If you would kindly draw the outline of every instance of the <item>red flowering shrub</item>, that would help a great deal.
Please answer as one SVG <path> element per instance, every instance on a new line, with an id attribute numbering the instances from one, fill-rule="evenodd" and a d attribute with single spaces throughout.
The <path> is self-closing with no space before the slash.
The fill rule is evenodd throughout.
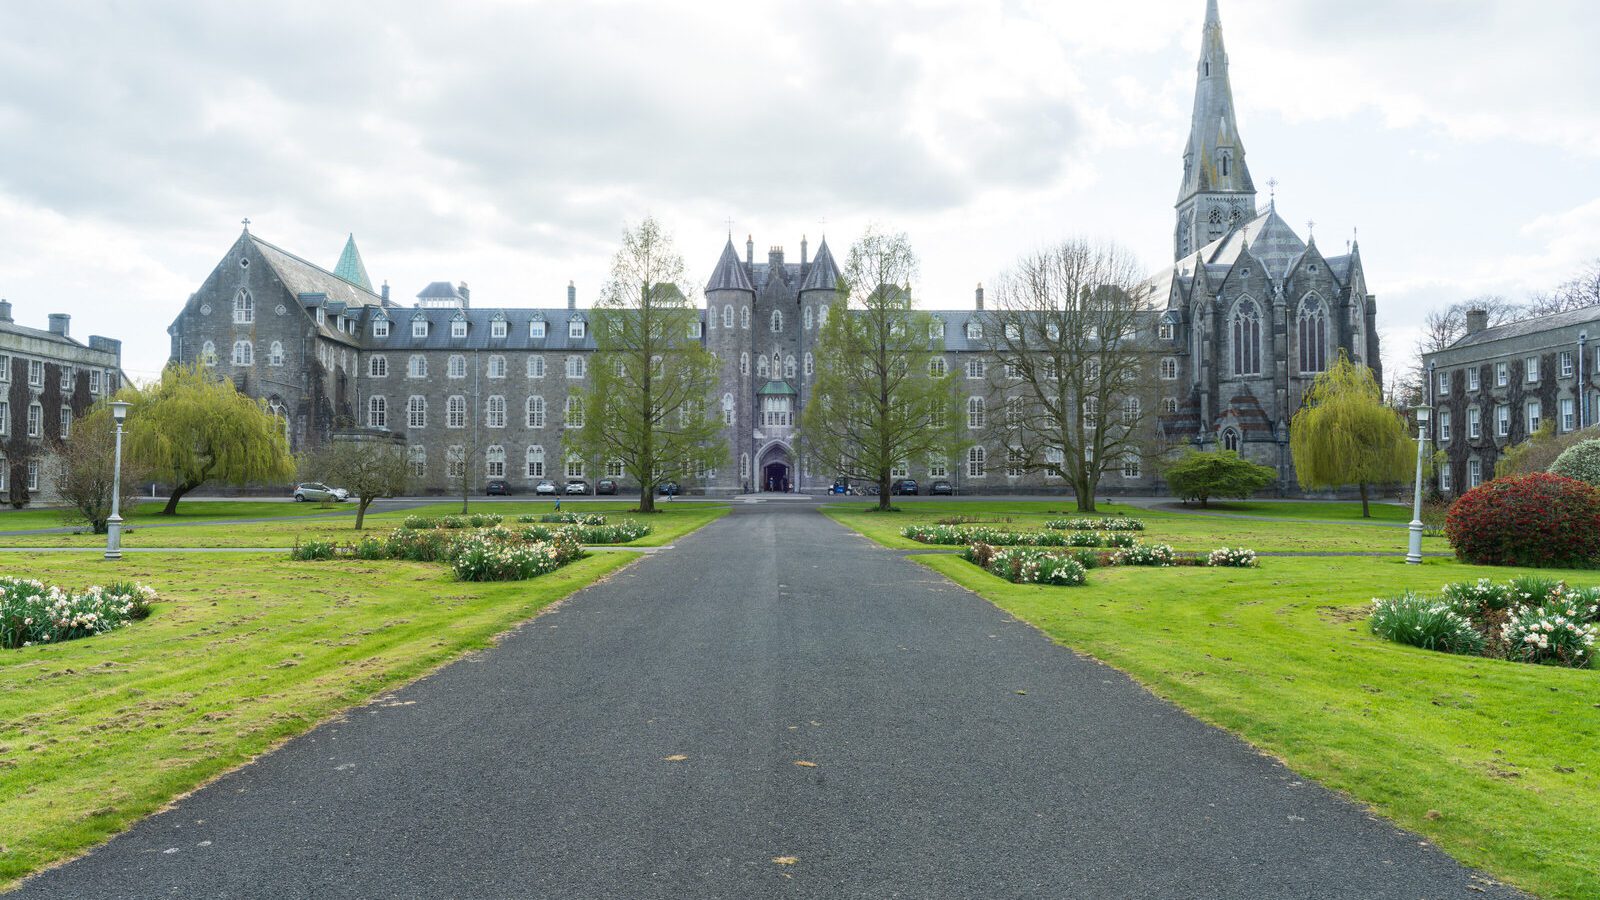
<path id="1" fill-rule="evenodd" d="M 1583 482 L 1547 473 L 1495 479 L 1461 496 L 1451 507 L 1446 520 L 1445 533 L 1461 561 L 1478 564 L 1557 567 L 1562 566 L 1588 566 L 1600 561 L 1600 492 Z"/>

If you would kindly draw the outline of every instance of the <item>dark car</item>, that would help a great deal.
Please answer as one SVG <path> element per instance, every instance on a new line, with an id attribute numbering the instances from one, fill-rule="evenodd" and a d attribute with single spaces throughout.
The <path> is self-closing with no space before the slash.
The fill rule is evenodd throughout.
<path id="1" fill-rule="evenodd" d="M 577 494 L 586 495 L 590 493 L 589 485 L 585 479 L 569 479 L 566 484 L 565 489 L 565 494 Z"/>
<path id="2" fill-rule="evenodd" d="M 942 495 L 949 496 L 953 496 L 954 492 L 951 482 L 944 480 L 936 480 L 930 484 L 928 492 L 930 496 Z"/>
<path id="3" fill-rule="evenodd" d="M 491 496 L 497 495 L 504 496 L 509 496 L 513 493 L 509 482 L 503 479 L 492 479 L 487 482 L 486 489 L 486 495 Z"/>
<path id="4" fill-rule="evenodd" d="M 676 482 L 672 481 L 666 481 L 658 485 L 658 494 L 665 496 L 675 496 L 681 493 L 680 485 Z"/>
<path id="5" fill-rule="evenodd" d="M 890 490 L 891 495 L 918 495 L 918 483 L 913 479 L 906 478 L 894 481 L 891 485 Z"/>
<path id="6" fill-rule="evenodd" d="M 619 489 L 618 482 L 612 479 L 601 479 L 596 483 L 595 492 L 598 495 L 613 495 L 617 494 Z"/>

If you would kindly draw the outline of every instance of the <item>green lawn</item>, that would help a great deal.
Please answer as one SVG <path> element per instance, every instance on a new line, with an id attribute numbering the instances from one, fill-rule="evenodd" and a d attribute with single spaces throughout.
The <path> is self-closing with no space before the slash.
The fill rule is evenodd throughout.
<path id="1" fill-rule="evenodd" d="M 491 644 L 495 636 L 552 602 L 630 562 L 633 554 L 599 553 L 529 582 L 455 583 L 441 564 L 347 561 L 289 564 L 279 555 L 128 557 L 114 571 L 158 588 L 163 599 L 149 619 L 112 633 L 53 646 L 0 651 L 0 873 L 0 890 L 38 867 L 75 855 L 125 828 L 173 798 L 353 704 L 361 703 L 464 653 Z M 101 583 L 113 572 L 103 562 L 80 554 L 11 555 L 4 560 L 7 573 L 32 573 L 68 587 Z"/>
<path id="2" fill-rule="evenodd" d="M 1196 513 L 1221 513 L 1261 517 L 1286 518 L 1320 521 L 1349 521 L 1359 523 L 1409 523 L 1412 519 L 1413 509 L 1409 506 L 1374 502 L 1369 505 L 1371 517 L 1363 520 L 1359 501 L 1213 501 L 1203 508 L 1192 502 L 1186 509 Z"/>
<path id="3" fill-rule="evenodd" d="M 209 520 L 315 515 L 354 515 L 355 503 L 329 504 L 236 500 L 182 502 L 173 516 L 160 515 L 165 503 L 163 499 L 158 501 L 144 500 L 122 513 L 126 522 L 135 526 L 144 524 L 203 522 Z M 67 521 L 68 509 L 54 508 L 0 509 L 0 532 L 32 529 L 82 526 L 81 522 Z"/>
<path id="4" fill-rule="evenodd" d="M 443 502 L 401 511 L 369 511 L 363 532 L 355 531 L 351 517 L 309 519 L 303 522 L 262 522 L 226 525 L 208 524 L 203 518 L 180 527 L 140 528 L 136 526 L 124 536 L 123 545 L 128 548 L 149 547 L 215 548 L 234 547 L 288 547 L 297 540 L 326 539 L 349 542 L 361 533 L 385 534 L 411 515 L 435 516 L 459 513 L 459 502 Z M 729 512 L 729 505 L 706 503 L 659 503 L 657 514 L 645 515 L 630 512 L 636 505 L 628 501 L 565 503 L 562 511 L 605 514 L 614 521 L 629 518 L 647 522 L 652 528 L 652 534 L 624 546 L 662 546 Z M 88 547 L 104 545 L 104 537 L 88 534 L 14 535 L 0 534 L 0 547 Z M 554 502 L 499 502 L 472 505 L 471 511 L 503 515 L 506 524 L 514 526 L 516 516 L 551 512 Z M 302 507 L 308 504 L 276 504 L 287 508 Z"/>
<path id="5" fill-rule="evenodd" d="M 1268 558 L 1258 570 L 1187 568 L 1094 569 L 1087 587 L 1015 586 L 949 554 L 913 557 L 1037 627 L 1062 644 L 1111 664 L 1202 719 L 1231 730 L 1296 770 L 1355 798 L 1468 863 L 1545 897 L 1600 897 L 1600 673 L 1453 656 L 1396 645 L 1371 636 L 1363 619 L 1371 598 L 1410 589 L 1435 590 L 1446 581 L 1509 577 L 1518 571 L 1467 566 L 1445 559 L 1408 567 L 1397 558 Z M 1190 517 L 1177 523 L 1166 515 L 1140 514 L 1152 528 L 1145 536 L 1195 550 L 1225 545 L 1273 549 L 1298 544 L 1326 548 L 1387 538 L 1390 550 L 1403 547 L 1404 530 Z M 883 541 L 914 514 L 881 515 L 833 509 L 830 515 Z M 951 504 L 951 511 L 1028 520 L 1039 517 L 1023 504 Z M 1576 584 L 1600 583 L 1598 572 L 1564 572 Z"/>
<path id="6" fill-rule="evenodd" d="M 1318 525 L 1298 524 L 1292 519 L 1259 521 L 1193 512 L 1143 509 L 1120 504 L 1102 506 L 1101 513 L 1130 516 L 1143 520 L 1148 527 L 1138 537 L 1148 543 L 1165 543 L 1185 552 L 1206 552 L 1223 546 L 1246 547 L 1261 552 L 1392 552 L 1404 555 L 1408 535 L 1405 529 L 1363 523 Z M 997 523 L 1021 530 L 1041 530 L 1046 519 L 1078 517 L 1070 501 L 977 501 L 969 502 L 923 502 L 904 504 L 897 512 L 879 513 L 860 503 L 825 504 L 823 512 L 889 548 L 908 549 L 932 547 L 899 536 L 905 525 L 930 523 L 951 516 L 973 516 L 987 523 Z M 1449 552 L 1448 543 L 1441 537 L 1424 538 L 1424 552 Z"/>

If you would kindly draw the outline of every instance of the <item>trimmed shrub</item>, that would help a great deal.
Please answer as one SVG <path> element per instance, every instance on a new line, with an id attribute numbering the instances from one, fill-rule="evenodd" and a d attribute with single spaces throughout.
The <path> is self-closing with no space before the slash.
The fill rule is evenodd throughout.
<path id="1" fill-rule="evenodd" d="M 101 634 L 149 616 L 151 605 L 159 599 L 153 589 L 135 582 L 116 582 L 103 586 L 92 586 L 81 592 L 72 592 L 35 580 L 0 575 L 0 648 L 11 649 L 69 640 Z"/>
<path id="2" fill-rule="evenodd" d="M 1594 623 L 1597 613 L 1595 606 L 1583 607 L 1560 596 L 1537 606 L 1514 606 L 1502 630 L 1507 658 L 1524 662 L 1582 668 L 1591 665 L 1597 629 Z"/>
<path id="3" fill-rule="evenodd" d="M 1232 567 L 1253 568 L 1259 565 L 1255 552 L 1249 549 L 1241 548 L 1228 548 L 1224 547 L 1211 551 L 1206 562 L 1206 566 L 1217 567 Z"/>
<path id="4" fill-rule="evenodd" d="M 297 561 L 307 561 L 328 560 L 334 558 L 336 551 L 336 545 L 333 541 L 319 540 L 309 540 L 302 543 L 297 540 L 290 552 L 290 559 Z"/>
<path id="5" fill-rule="evenodd" d="M 1175 564 L 1175 553 L 1169 545 L 1154 545 L 1136 544 L 1130 547 L 1119 550 L 1110 557 L 1114 565 L 1134 566 L 1167 567 Z"/>
<path id="6" fill-rule="evenodd" d="M 1525 476 L 1495 479 L 1463 495 L 1453 505 L 1447 517 L 1446 534 L 1459 559 L 1473 564 L 1548 567 L 1589 566 L 1600 557 L 1600 493 L 1584 482 L 1546 473 L 1536 473 Z"/>
<path id="7" fill-rule="evenodd" d="M 1455 653 L 1477 654 L 1483 651 L 1485 640 L 1469 621 L 1449 603 L 1407 592 L 1399 597 L 1385 600 L 1375 598 L 1369 626 L 1374 634 L 1385 639 L 1426 649 Z"/>
<path id="8" fill-rule="evenodd" d="M 1600 439 L 1591 439 L 1574 445 L 1561 452 L 1549 469 L 1549 473 L 1584 482 L 1592 486 L 1600 486 Z"/>

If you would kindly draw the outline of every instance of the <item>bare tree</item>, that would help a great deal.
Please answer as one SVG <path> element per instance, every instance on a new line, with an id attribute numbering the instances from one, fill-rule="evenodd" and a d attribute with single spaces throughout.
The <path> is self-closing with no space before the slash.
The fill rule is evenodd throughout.
<path id="1" fill-rule="evenodd" d="M 1094 511 L 1096 490 L 1105 472 L 1133 458 L 1143 459 L 1153 439 L 1149 426 L 1155 404 L 1146 367 L 1150 355 L 1139 333 L 1155 327 L 1156 314 L 1146 301 L 1141 267 L 1131 254 L 1114 244 L 1073 238 L 1022 258 L 998 283 L 995 307 L 985 321 L 985 336 L 1000 377 L 991 380 L 989 428 L 1005 444 L 1008 468 L 1058 475 L 1073 487 L 1079 511 Z"/>
<path id="2" fill-rule="evenodd" d="M 1531 296 L 1527 305 L 1530 315 L 1545 315 L 1600 305 L 1600 257 L 1587 262 L 1574 276 L 1550 291 L 1537 293 Z"/>
<path id="3" fill-rule="evenodd" d="M 375 499 L 406 493 L 410 480 L 409 463 L 405 446 L 388 441 L 388 432 L 376 434 L 335 434 L 328 444 L 308 457 L 302 465 L 302 471 L 315 473 L 316 477 L 347 488 L 355 495 L 358 504 L 354 529 L 363 529 L 365 513 Z"/>
<path id="4" fill-rule="evenodd" d="M 96 534 L 104 534 L 111 511 L 114 489 L 115 427 L 108 409 L 98 408 L 74 423 L 69 436 L 58 444 L 53 461 L 57 491 L 66 504 L 65 515 L 68 522 L 86 522 Z M 120 506 L 123 511 L 131 511 L 138 498 L 139 487 L 146 473 L 126 451 L 122 457 L 121 490 Z"/>

